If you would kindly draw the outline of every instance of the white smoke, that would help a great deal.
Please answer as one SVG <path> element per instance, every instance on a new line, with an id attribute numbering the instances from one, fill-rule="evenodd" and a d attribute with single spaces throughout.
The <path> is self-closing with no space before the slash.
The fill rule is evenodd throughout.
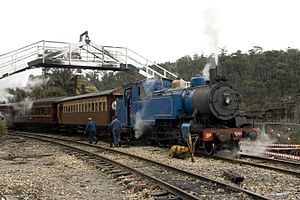
<path id="1" fill-rule="evenodd" d="M 203 76 L 206 80 L 210 80 L 209 70 L 211 66 L 212 65 L 208 62 L 207 62 L 203 70 L 202 71 Z"/>
<path id="2" fill-rule="evenodd" d="M 261 131 L 260 129 L 258 134 L 259 134 L 257 138 L 254 142 L 249 142 L 247 145 L 247 142 L 244 146 L 242 142 L 241 149 L 244 153 L 254 154 L 252 155 L 260 156 L 264 156 L 267 149 L 270 145 L 276 142 L 276 140 L 270 138 L 270 134 L 266 134 L 266 132 L 264 128 Z M 248 144 L 251 143 L 251 145 Z"/>
<path id="3" fill-rule="evenodd" d="M 137 112 L 135 116 L 135 124 L 134 128 L 135 132 L 135 138 L 138 139 L 143 135 L 144 125 L 142 120 L 141 113 L 139 112 Z"/>
<path id="4" fill-rule="evenodd" d="M 141 137 L 144 133 L 145 127 L 142 116 L 144 116 L 144 113 L 148 105 L 146 104 L 148 103 L 143 103 L 140 110 L 135 114 L 135 123 L 134 128 L 135 132 L 135 136 L 137 139 Z M 150 95 L 151 95 L 155 86 L 157 79 L 146 79 L 146 80 L 143 84 L 141 95 L 143 97 L 142 101 L 144 102 L 145 98 Z"/>
<path id="5" fill-rule="evenodd" d="M 17 88 L 24 90 L 28 92 L 31 92 L 34 86 L 38 87 L 46 83 L 49 79 L 44 80 L 40 78 L 37 78 L 38 74 L 39 76 L 41 73 L 41 69 L 33 69 L 35 70 L 30 70 L 4 78 L 0 80 L 0 101 L 8 101 L 6 100 L 13 96 L 7 92 L 6 88 L 16 89 Z M 31 80 L 32 75 L 33 76 L 37 76 L 33 80 Z"/>
<path id="6" fill-rule="evenodd" d="M 13 88 L 13 89 L 18 87 L 19 88 L 23 88 L 25 85 L 21 82 L 24 80 L 22 80 L 23 78 L 18 79 L 18 78 L 11 76 L 13 77 L 8 77 L 1 80 L 0 81 L 0 101 L 7 101 L 8 97 L 9 98 L 13 96 L 7 92 L 6 88 Z"/>
<path id="7" fill-rule="evenodd" d="M 214 56 L 212 55 L 210 55 L 207 59 L 206 65 L 205 66 L 203 70 L 202 71 L 203 76 L 206 80 L 210 80 L 211 76 L 210 78 L 210 69 L 216 69 L 216 65 Z"/>
<path id="8" fill-rule="evenodd" d="M 37 87 L 39 87 L 45 85 L 46 85 L 46 84 L 50 79 L 50 77 L 45 78 L 39 77 L 35 77 L 33 78 L 29 78 L 26 84 L 26 87 L 24 88 L 26 92 L 27 91 L 29 92 L 33 89 Z"/>
<path id="9" fill-rule="evenodd" d="M 24 101 L 14 104 L 13 105 L 13 109 L 19 113 L 23 115 L 26 114 L 31 111 L 31 109 L 33 105 L 33 101 L 29 100 L 31 99 L 26 98 Z"/>
<path id="10" fill-rule="evenodd" d="M 208 41 L 209 54 L 214 54 L 216 64 L 218 64 L 218 54 L 219 32 L 219 25 L 217 11 L 216 0 L 211 0 L 209 4 L 209 6 L 204 12 L 204 19 L 205 23 L 204 32 L 207 37 Z"/>
<path id="11" fill-rule="evenodd" d="M 145 84 L 144 82 L 143 87 L 145 94 L 145 96 L 151 95 L 152 94 L 152 90 L 154 86 L 155 82 L 156 84 L 157 79 L 146 79 Z"/>

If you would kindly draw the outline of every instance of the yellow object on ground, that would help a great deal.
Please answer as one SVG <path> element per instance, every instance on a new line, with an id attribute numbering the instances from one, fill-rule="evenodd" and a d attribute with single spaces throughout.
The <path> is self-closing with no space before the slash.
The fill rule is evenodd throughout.
<path id="1" fill-rule="evenodd" d="M 184 159 L 190 157 L 191 155 L 189 150 L 188 147 L 185 146 L 175 145 L 173 146 L 172 146 L 169 152 L 169 158 L 177 158 Z"/>

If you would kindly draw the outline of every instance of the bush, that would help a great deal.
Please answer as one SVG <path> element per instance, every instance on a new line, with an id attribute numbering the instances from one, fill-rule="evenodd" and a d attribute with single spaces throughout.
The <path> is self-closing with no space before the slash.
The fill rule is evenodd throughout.
<path id="1" fill-rule="evenodd" d="M 0 119 L 0 135 L 8 134 L 7 133 L 7 129 L 5 120 Z"/>

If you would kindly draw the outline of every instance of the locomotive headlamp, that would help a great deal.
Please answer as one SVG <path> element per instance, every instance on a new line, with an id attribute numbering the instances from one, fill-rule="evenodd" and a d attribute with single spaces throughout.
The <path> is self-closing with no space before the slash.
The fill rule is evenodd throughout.
<path id="1" fill-rule="evenodd" d="M 257 132 L 255 131 L 249 131 L 248 136 L 251 140 L 256 140 L 257 136 Z"/>
<path id="2" fill-rule="evenodd" d="M 257 132 L 253 130 L 249 131 L 243 131 L 243 137 L 248 138 L 251 140 L 256 140 L 257 138 Z"/>
<path id="3" fill-rule="evenodd" d="M 221 142 L 225 142 L 230 139 L 230 138 L 229 134 L 223 133 L 217 133 L 215 134 L 219 141 Z"/>
<path id="4" fill-rule="evenodd" d="M 232 104 L 231 103 L 231 98 L 230 97 L 226 97 L 225 99 L 225 103 L 228 105 Z"/>

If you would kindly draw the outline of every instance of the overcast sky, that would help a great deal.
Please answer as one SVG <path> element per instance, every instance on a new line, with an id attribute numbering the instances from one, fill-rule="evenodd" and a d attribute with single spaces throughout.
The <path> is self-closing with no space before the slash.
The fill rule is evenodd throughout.
<path id="1" fill-rule="evenodd" d="M 230 53 L 241 49 L 244 53 L 256 45 L 260 46 L 265 50 L 293 48 L 300 48 L 300 29 L 298 23 L 300 16 L 300 1 L 296 0 L 175 0 L 88 0 L 81 1 L 75 0 L 53 0 L 49 1 L 39 0 L 10 0 L 0 2 L 1 8 L 0 16 L 1 22 L 0 55 L 40 40 L 48 40 L 69 42 L 74 43 L 78 42 L 80 34 L 87 30 L 92 41 L 101 45 L 108 45 L 125 46 L 137 52 L 150 60 L 158 62 L 175 61 L 184 55 L 203 54 L 207 55 L 221 48 L 226 48 Z M 0 80 L 0 89 L 6 86 L 12 85 L 11 79 Z M 23 83 L 25 79 L 16 77 L 25 77 L 30 71 L 16 76 L 12 79 Z"/>

